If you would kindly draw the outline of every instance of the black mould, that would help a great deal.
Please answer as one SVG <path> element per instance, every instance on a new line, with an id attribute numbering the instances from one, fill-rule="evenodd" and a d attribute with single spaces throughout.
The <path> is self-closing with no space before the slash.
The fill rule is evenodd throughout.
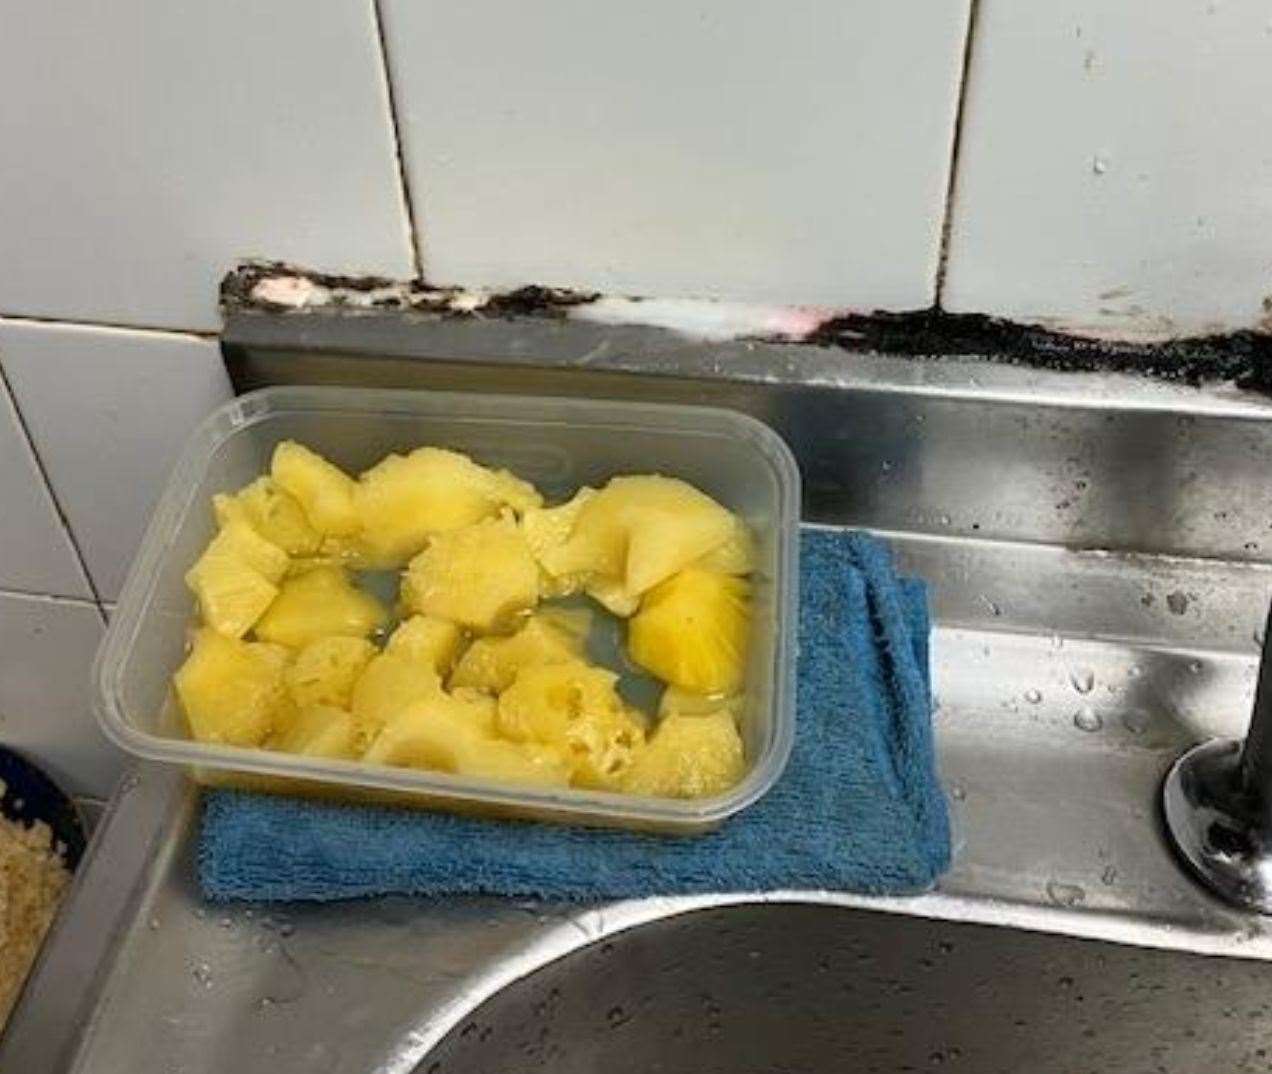
<path id="1" fill-rule="evenodd" d="M 1113 372 L 1133 374 L 1195 386 L 1210 382 L 1232 382 L 1241 388 L 1272 394 L 1272 333 L 1245 331 L 1151 343 L 1097 340 L 978 314 L 953 314 L 935 308 L 899 313 L 844 314 L 827 320 L 800 342 L 856 352 L 874 352 L 931 359 L 969 357 L 1059 372 Z M 598 294 L 536 285 L 488 295 L 414 281 L 396 281 L 376 276 L 350 276 L 309 271 L 277 261 L 251 261 L 224 276 L 220 289 L 224 311 L 249 310 L 297 313 L 315 307 L 272 300 L 256 290 L 267 280 L 306 282 L 326 291 L 319 304 L 325 308 L 401 310 L 447 317 L 502 317 L 565 318 L 570 308 L 597 300 Z"/>
<path id="2" fill-rule="evenodd" d="M 952 314 L 933 309 L 909 312 L 843 315 L 823 323 L 806 341 L 853 351 L 872 351 L 919 357 L 983 357 L 1009 364 L 1066 372 L 1119 372 L 1143 375 L 1197 386 L 1205 382 L 1232 381 L 1245 388 L 1272 393 L 1272 335 L 1249 331 L 1152 343 L 1139 343 L 1095 340 L 978 314 Z"/>

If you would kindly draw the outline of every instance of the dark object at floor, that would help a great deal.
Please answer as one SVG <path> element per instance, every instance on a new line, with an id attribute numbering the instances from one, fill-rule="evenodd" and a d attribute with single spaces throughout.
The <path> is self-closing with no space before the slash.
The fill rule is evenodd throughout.
<path id="1" fill-rule="evenodd" d="M 84 823 L 74 802 L 40 768 L 17 752 L 0 745 L 0 781 L 4 786 L 3 797 L 0 801 L 0 810 L 5 818 L 28 826 L 40 820 L 50 827 L 57 843 L 66 848 L 64 859 L 68 869 L 74 870 L 83 855 L 87 840 Z"/>

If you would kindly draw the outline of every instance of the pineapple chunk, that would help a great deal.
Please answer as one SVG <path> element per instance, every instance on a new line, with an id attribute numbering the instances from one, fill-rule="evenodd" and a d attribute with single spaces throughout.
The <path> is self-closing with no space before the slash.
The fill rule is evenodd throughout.
<path id="1" fill-rule="evenodd" d="M 402 603 L 411 611 L 451 620 L 480 633 L 491 633 L 534 605 L 538 598 L 539 572 L 523 535 L 509 517 L 503 517 L 435 535 L 421 553 L 412 560 L 401 588 Z"/>
<path id="2" fill-rule="evenodd" d="M 676 686 L 668 686 L 661 697 L 658 711 L 660 718 L 676 715 L 707 715 L 722 711 L 727 713 L 736 721 L 740 716 L 744 699 L 740 694 L 729 697 L 710 696 L 692 692 Z"/>
<path id="3" fill-rule="evenodd" d="M 573 781 L 582 786 L 604 788 L 616 786 L 645 737 L 642 723 L 631 714 L 615 691 L 616 675 L 606 669 L 590 666 L 576 660 L 569 663 L 523 667 L 499 699 L 497 725 L 501 733 L 515 742 L 535 742 L 562 750 L 573 767 Z"/>
<path id="4" fill-rule="evenodd" d="M 463 645 L 464 637 L 459 627 L 451 621 L 420 615 L 404 620 L 394 631 L 386 643 L 385 652 L 389 654 L 398 654 L 431 667 L 440 676 L 446 676 L 454 665 Z"/>
<path id="5" fill-rule="evenodd" d="M 288 556 L 281 548 L 262 537 L 246 522 L 239 520 L 231 520 L 218 533 L 209 544 L 204 554 L 236 560 L 259 574 L 270 583 L 278 583 L 287 572 Z"/>
<path id="6" fill-rule="evenodd" d="M 358 531 L 360 523 L 354 500 L 356 484 L 348 475 L 322 457 L 295 441 L 283 441 L 277 445 L 272 458 L 271 473 L 274 482 L 299 502 L 310 525 L 322 535 L 351 536 Z"/>
<path id="7" fill-rule="evenodd" d="M 455 668 L 450 681 L 451 686 L 469 687 L 499 693 L 509 687 L 523 667 L 572 661 L 583 655 L 580 639 L 554 626 L 541 615 L 533 615 L 513 636 L 481 638 L 473 642 Z"/>
<path id="8" fill-rule="evenodd" d="M 405 456 L 390 455 L 360 476 L 355 498 L 362 524 L 362 539 L 372 555 L 401 564 L 420 551 L 430 535 L 464 527 L 496 514 L 505 504 L 521 512 L 541 504 L 541 498 L 531 485 L 504 471 L 495 472 L 480 466 L 461 453 L 425 446 Z"/>
<path id="9" fill-rule="evenodd" d="M 287 719 L 289 706 L 284 685 L 284 671 L 289 657 L 285 649 L 267 644 L 245 642 L 224 636 L 212 629 L 203 628 L 196 633 L 190 654 L 174 676 L 174 686 L 194 737 L 200 741 L 241 746 L 257 746 L 270 734 L 276 723 Z"/>
<path id="10" fill-rule="evenodd" d="M 333 635 L 364 637 L 387 621 L 387 613 L 376 599 L 352 586 L 345 570 L 335 567 L 320 567 L 286 581 L 276 599 L 256 625 L 256 636 L 262 640 L 300 648 L 320 638 Z"/>
<path id="11" fill-rule="evenodd" d="M 639 613 L 630 622 L 628 632 L 628 653 L 633 661 L 668 683 L 702 694 L 736 694 L 742 685 L 750 624 L 749 584 L 743 579 L 692 568 L 679 572 L 644 595 Z"/>
<path id="12" fill-rule="evenodd" d="M 696 568 L 717 573 L 743 576 L 752 573 L 756 566 L 756 553 L 754 537 L 750 528 L 743 520 L 734 515 L 732 533 L 726 540 L 691 564 Z"/>
<path id="13" fill-rule="evenodd" d="M 533 509 L 526 512 L 521 521 L 522 531 L 531 550 L 542 570 L 541 593 L 546 598 L 570 596 L 580 591 L 589 577 L 586 571 L 554 573 L 550 565 L 570 536 L 584 505 L 597 493 L 591 487 L 582 487 L 568 503 L 554 507 Z"/>
<path id="14" fill-rule="evenodd" d="M 377 655 L 369 662 L 352 691 L 350 706 L 369 740 L 405 709 L 439 695 L 442 691 L 441 681 L 433 666 L 399 651 L 395 653 L 384 652 Z"/>
<path id="15" fill-rule="evenodd" d="M 322 536 L 311 526 L 299 501 L 280 487 L 269 476 L 263 476 L 232 495 L 219 494 L 213 497 L 213 504 L 219 524 L 224 526 L 234 519 L 243 520 L 264 538 L 282 549 L 290 556 L 307 556 L 316 553 Z"/>
<path id="16" fill-rule="evenodd" d="M 275 733 L 268 743 L 269 748 L 290 753 L 316 757 L 350 759 L 357 759 L 361 751 L 357 725 L 353 716 L 345 710 L 324 705 L 314 705 L 301 710 L 283 730 Z"/>
<path id="17" fill-rule="evenodd" d="M 558 753 L 545 747 L 512 743 L 492 737 L 470 714 L 458 709 L 442 695 L 442 701 L 423 702 L 402 712 L 380 732 L 362 758 L 372 763 L 417 767 L 502 782 L 539 786 L 568 786 L 569 769 Z"/>
<path id="18" fill-rule="evenodd" d="M 645 747 L 637 752 L 629 767 L 620 780 L 621 789 L 633 794 L 681 798 L 706 797 L 722 793 L 738 782 L 746 772 L 743 745 L 732 716 L 726 711 L 720 710 L 706 715 L 669 715 L 662 720 Z"/>
<path id="19" fill-rule="evenodd" d="M 581 573 L 598 575 L 622 585 L 629 595 L 638 596 L 727 540 L 734 533 L 734 517 L 730 512 L 687 482 L 658 475 L 615 477 L 599 493 L 587 498 L 580 508 L 567 541 L 549 549 L 541 556 L 546 570 L 555 577 Z"/>
<path id="20" fill-rule="evenodd" d="M 286 679 L 289 692 L 296 705 L 303 709 L 316 706 L 342 708 L 349 707 L 353 687 L 376 652 L 375 647 L 363 638 L 338 635 L 316 639 L 299 651 L 293 664 L 288 668 Z"/>
<path id="21" fill-rule="evenodd" d="M 540 620 L 574 639 L 581 648 L 585 646 L 593 628 L 594 614 L 591 608 L 555 605 L 540 607 L 536 614 Z"/>
<path id="22" fill-rule="evenodd" d="M 613 615 L 619 618 L 628 618 L 636 612 L 640 605 L 641 597 L 628 592 L 622 583 L 611 579 L 599 577 L 590 580 L 585 587 L 586 593 Z"/>
<path id="23" fill-rule="evenodd" d="M 204 621 L 220 633 L 237 638 L 245 634 L 268 608 L 279 592 L 275 584 L 287 569 L 288 557 L 281 549 L 262 538 L 244 521 L 232 519 L 209 544 L 200 558 L 185 576 L 186 583 L 197 596 Z"/>

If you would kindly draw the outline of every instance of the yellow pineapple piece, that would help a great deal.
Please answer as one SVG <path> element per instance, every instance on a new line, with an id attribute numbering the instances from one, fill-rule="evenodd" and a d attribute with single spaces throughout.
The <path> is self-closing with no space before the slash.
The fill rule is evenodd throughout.
<path id="1" fill-rule="evenodd" d="M 530 617 L 516 633 L 510 636 L 480 638 L 473 642 L 455 668 L 450 680 L 451 687 L 470 687 L 498 693 L 509 687 L 522 667 L 566 662 L 582 656 L 582 643 L 578 637 L 567 633 L 551 623 L 541 613 Z"/>
<path id="2" fill-rule="evenodd" d="M 270 734 L 276 723 L 288 715 L 289 704 L 284 684 L 284 673 L 288 659 L 287 651 L 277 646 L 247 642 L 225 636 L 209 628 L 202 628 L 195 634 L 190 654 L 174 676 L 174 686 L 194 737 L 200 741 L 243 746 L 257 746 Z"/>
<path id="3" fill-rule="evenodd" d="M 295 441 L 283 441 L 277 445 L 272 458 L 271 473 L 274 482 L 299 502 L 310 525 L 321 534 L 343 536 L 358 533 L 360 522 L 354 499 L 356 484 L 349 476 L 325 459 Z"/>
<path id="4" fill-rule="evenodd" d="M 744 749 L 733 718 L 727 711 L 720 710 L 704 715 L 671 714 L 662 720 L 642 750 L 638 750 L 620 781 L 621 789 L 632 794 L 681 798 L 708 797 L 722 793 L 737 783 L 745 773 Z"/>
<path id="5" fill-rule="evenodd" d="M 668 686 L 661 696 L 658 712 L 660 717 L 675 715 L 707 715 L 722 711 L 728 713 L 736 722 L 740 717 L 745 699 L 740 695 L 725 697 L 696 693 L 677 686 Z"/>
<path id="6" fill-rule="evenodd" d="M 342 709 L 325 705 L 313 705 L 302 709 L 292 718 L 284 729 L 274 734 L 268 742 L 269 748 L 289 753 L 322 758 L 357 759 L 362 750 L 356 721 L 350 713 Z"/>
<path id="7" fill-rule="evenodd" d="M 541 594 L 546 598 L 569 596 L 581 591 L 589 576 L 589 571 L 553 572 L 551 565 L 569 539 L 580 512 L 585 504 L 596 495 L 596 490 L 583 486 L 567 503 L 552 507 L 527 510 L 521 520 L 522 531 L 531 550 L 541 568 Z"/>
<path id="8" fill-rule="evenodd" d="M 186 583 L 197 596 L 204 621 L 219 632 L 231 637 L 240 637 L 247 632 L 271 604 L 279 591 L 275 584 L 287 569 L 288 558 L 285 552 L 258 535 L 244 520 L 232 519 L 209 544 L 200 558 L 185 576 Z"/>
<path id="9" fill-rule="evenodd" d="M 464 635 L 458 625 L 450 621 L 423 615 L 417 615 L 403 621 L 394 631 L 386 643 L 385 652 L 389 654 L 399 654 L 431 667 L 440 676 L 448 675 L 463 647 Z"/>
<path id="10" fill-rule="evenodd" d="M 334 635 L 365 637 L 387 621 L 387 613 L 376 599 L 353 586 L 344 570 L 334 567 L 320 567 L 286 581 L 271 606 L 256 624 L 255 632 L 258 639 L 300 648 L 319 638 Z"/>
<path id="11" fill-rule="evenodd" d="M 380 731 L 362 758 L 372 763 L 415 767 L 494 781 L 528 785 L 562 787 L 568 785 L 570 769 L 557 752 L 544 747 L 511 743 L 494 737 L 458 701 L 442 698 L 422 702 L 403 711 Z"/>
<path id="12" fill-rule="evenodd" d="M 734 531 L 734 515 L 686 481 L 657 475 L 616 477 L 581 505 L 567 541 L 545 552 L 541 562 L 554 577 L 582 573 L 607 578 L 621 585 L 632 597 L 640 595 L 728 539 Z"/>
<path id="13" fill-rule="evenodd" d="M 615 787 L 644 738 L 643 723 L 632 715 L 615 691 L 616 674 L 577 660 L 567 663 L 523 667 L 499 699 L 497 725 L 500 732 L 513 741 L 534 742 L 560 749 L 571 765 L 575 784 L 602 788 Z"/>
<path id="14" fill-rule="evenodd" d="M 644 595 L 639 613 L 631 619 L 628 629 L 628 653 L 632 660 L 666 682 L 702 694 L 731 694 L 739 692 L 743 682 L 751 615 L 748 583 L 742 578 L 689 568 L 676 574 Z"/>
<path id="15" fill-rule="evenodd" d="M 593 630 L 594 616 L 593 610 L 587 607 L 553 605 L 539 606 L 536 616 L 544 623 L 566 634 L 575 640 L 580 647 L 584 647 Z"/>
<path id="16" fill-rule="evenodd" d="M 417 660 L 402 652 L 384 652 L 377 655 L 369 662 L 354 686 L 351 696 L 350 707 L 368 738 L 373 738 L 383 727 L 404 710 L 420 702 L 433 698 L 442 692 L 441 681 L 434 667 L 429 662 Z"/>
<path id="17" fill-rule="evenodd" d="M 619 618 L 628 618 L 636 612 L 640 605 L 641 597 L 630 593 L 621 582 L 603 577 L 594 577 L 585 585 L 585 592 L 615 616 Z"/>
<path id="18" fill-rule="evenodd" d="M 294 702 L 299 708 L 322 707 L 347 708 L 350 703 L 353 687 L 376 652 L 375 647 L 364 638 L 338 635 L 316 639 L 300 649 L 287 672 L 287 687 Z"/>
<path id="19" fill-rule="evenodd" d="M 362 525 L 362 539 L 372 555 L 401 564 L 420 551 L 431 534 L 462 528 L 497 514 L 504 505 L 522 511 L 539 505 L 541 498 L 531 485 L 506 472 L 488 470 L 461 453 L 425 446 L 406 455 L 390 455 L 360 476 L 355 498 Z"/>
<path id="20" fill-rule="evenodd" d="M 732 532 L 726 540 L 693 562 L 692 566 L 699 569 L 723 574 L 744 575 L 752 573 L 756 566 L 756 552 L 754 536 L 749 526 L 740 518 L 733 516 Z"/>
<path id="21" fill-rule="evenodd" d="M 402 602 L 408 610 L 453 621 L 480 633 L 488 633 L 508 624 L 519 614 L 532 607 L 538 600 L 539 570 L 521 532 L 509 517 L 500 517 L 432 536 L 424 550 L 412 560 L 401 587 Z"/>
<path id="22" fill-rule="evenodd" d="M 243 520 L 265 539 L 276 545 L 291 556 L 307 556 L 316 553 L 322 536 L 311 526 L 299 501 L 279 486 L 269 476 L 262 476 L 233 495 L 219 494 L 213 497 L 213 505 L 219 524 L 224 526 L 234 519 Z"/>

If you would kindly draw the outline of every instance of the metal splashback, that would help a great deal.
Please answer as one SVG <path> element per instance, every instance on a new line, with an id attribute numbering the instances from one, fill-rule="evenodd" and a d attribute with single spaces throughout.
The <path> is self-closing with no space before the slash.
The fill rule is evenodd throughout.
<path id="1" fill-rule="evenodd" d="M 236 311 L 226 327 L 226 360 L 239 389 L 279 383 L 347 383 L 711 402 L 740 408 L 773 423 L 796 451 L 805 476 L 806 520 L 887 532 L 906 568 L 929 578 L 935 595 L 933 653 L 938 751 L 959 838 L 955 864 L 935 892 L 912 899 L 872 899 L 823 891 L 642 900 L 596 907 L 541 906 L 498 900 L 389 900 L 288 910 L 285 927 L 266 907 L 205 908 L 193 880 L 196 800 L 177 776 L 145 768 L 120 794 L 0 1052 L 0 1068 L 91 1072 L 343 1071 L 488 1070 L 508 1035 L 559 1031 L 573 1063 L 603 1037 L 608 1012 L 571 998 L 595 992 L 588 970 L 616 934 L 698 909 L 699 917 L 630 936 L 634 949 L 727 956 L 712 980 L 755 983 L 760 992 L 720 994 L 784 1008 L 781 989 L 812 981 L 814 995 L 791 993 L 815 1017 L 823 978 L 899 1040 L 828 1033 L 840 1020 L 784 1023 L 833 1068 L 844 1055 L 892 1070 L 955 1042 L 977 1070 L 1165 1069 L 1264 1070 L 1272 1015 L 1258 996 L 1264 967 L 1196 958 L 1197 953 L 1272 960 L 1268 921 L 1221 906 L 1179 870 L 1160 832 L 1156 806 L 1162 775 L 1184 746 L 1216 734 L 1240 734 L 1250 710 L 1260 629 L 1272 584 L 1272 405 L 1221 386 L 1197 390 L 1126 376 L 1054 374 L 977 361 L 913 360 L 796 345 L 692 342 L 660 330 L 604 327 L 550 319 L 478 320 L 356 310 L 271 314 Z M 641 1007 L 649 1031 L 679 1024 L 679 1006 Z M 707 1011 L 697 1056 L 711 1057 L 711 1035 L 737 1023 Z M 507 985 L 597 940 L 599 948 L 501 993 Z M 55 1062 L 45 1062 L 50 1039 L 64 1045 Z"/>

